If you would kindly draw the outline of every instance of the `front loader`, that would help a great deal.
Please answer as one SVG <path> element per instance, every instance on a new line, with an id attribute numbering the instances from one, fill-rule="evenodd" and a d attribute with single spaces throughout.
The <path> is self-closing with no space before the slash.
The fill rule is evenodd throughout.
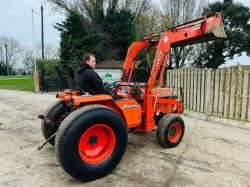
<path id="1" fill-rule="evenodd" d="M 112 171 L 120 161 L 126 149 L 128 136 L 128 132 L 132 130 L 139 133 L 146 133 L 152 131 L 156 131 L 156 137 L 161 146 L 166 147 L 175 147 L 180 143 L 183 137 L 185 129 L 184 122 L 180 116 L 183 111 L 183 102 L 182 91 L 180 88 L 177 95 L 177 88 L 163 86 L 164 71 L 167 65 L 170 48 L 175 47 L 184 46 L 226 37 L 220 12 L 212 16 L 207 16 L 175 27 L 168 30 L 164 33 L 143 38 L 139 41 L 133 42 L 129 48 L 119 83 L 112 87 L 112 94 L 92 95 L 86 94 L 76 91 L 66 90 L 57 94 L 58 101 L 49 107 L 44 114 L 39 116 L 42 120 L 42 133 L 46 140 L 44 145 L 48 142 L 55 146 L 56 155 L 60 164 L 67 173 L 76 178 L 83 181 L 87 181 L 97 179 L 106 175 Z M 136 71 L 139 62 L 136 59 L 139 52 L 143 50 L 149 51 L 152 47 L 156 49 L 156 55 L 152 64 L 149 59 L 147 64 L 151 67 L 147 82 L 141 83 L 136 81 Z"/>

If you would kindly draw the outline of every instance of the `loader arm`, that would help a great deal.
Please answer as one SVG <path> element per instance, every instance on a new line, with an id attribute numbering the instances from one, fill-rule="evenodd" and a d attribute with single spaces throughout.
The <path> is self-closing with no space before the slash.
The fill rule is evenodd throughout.
<path id="1" fill-rule="evenodd" d="M 148 42 L 151 40 L 145 40 L 141 41 L 133 42 L 130 46 L 128 50 L 126 59 L 124 65 L 122 74 L 120 79 L 122 83 L 123 82 L 128 81 L 128 79 L 132 79 L 131 78 L 130 74 L 131 76 L 134 66 L 134 60 L 135 58 L 142 49 L 145 49 L 150 47 L 150 43 Z"/>
<path id="2" fill-rule="evenodd" d="M 120 83 L 124 82 L 128 83 L 131 81 L 134 68 L 135 64 L 135 59 L 139 52 L 144 49 L 148 50 L 153 47 L 156 47 L 157 49 L 155 57 L 148 82 L 145 91 L 143 104 L 143 108 L 145 112 L 144 123 L 143 131 L 147 132 L 155 129 L 155 124 L 154 119 L 155 110 L 154 103 L 156 103 L 154 93 L 153 95 L 153 90 L 157 78 L 159 80 L 158 85 L 159 89 L 163 84 L 163 80 L 165 68 L 167 64 L 168 56 L 171 47 L 181 47 L 198 43 L 210 41 L 219 38 L 227 38 L 225 33 L 221 15 L 220 13 L 216 13 L 212 16 L 205 16 L 199 19 L 185 23 L 181 25 L 169 29 L 163 33 L 150 36 L 141 39 L 141 40 L 132 43 L 128 50 L 127 56 L 124 65 L 122 74 L 120 79 Z"/>
<path id="3" fill-rule="evenodd" d="M 129 48 L 127 54 L 124 64 L 123 69 L 123 71 L 120 79 L 122 83 L 127 81 L 130 82 L 131 80 L 131 76 L 135 63 L 135 59 L 138 54 L 138 53 L 144 49 L 149 49 L 153 47 L 157 47 L 159 40 L 152 40 L 155 38 L 160 36 L 160 34 L 155 34 L 157 35 L 154 35 L 146 37 L 143 38 L 138 41 L 132 43 Z"/>
<path id="4" fill-rule="evenodd" d="M 153 67 L 151 71 L 151 75 L 149 79 L 148 86 L 148 90 L 152 90 L 154 86 L 155 81 L 161 67 L 164 63 L 165 60 L 167 60 L 169 51 L 171 47 L 180 47 L 193 44 L 214 40 L 218 38 L 226 38 L 226 36 L 223 25 L 221 15 L 220 13 L 215 13 L 215 16 L 205 17 L 192 21 L 170 29 L 162 35 L 159 41 L 155 58 L 153 63 Z M 164 72 L 160 74 L 163 76 Z M 164 69 L 162 67 L 162 72 Z"/>
<path id="5" fill-rule="evenodd" d="M 152 94 L 152 90 L 154 87 L 156 79 L 160 72 L 159 83 L 160 88 L 163 82 L 163 78 L 166 64 L 168 57 L 169 51 L 171 47 L 176 47 L 189 45 L 213 40 L 217 38 L 226 38 L 226 36 L 223 25 L 221 15 L 220 13 L 217 13 L 213 16 L 208 17 L 204 16 L 204 17 L 181 25 L 170 29 L 162 35 L 159 41 L 156 54 L 148 83 L 148 87 L 146 90 L 144 98 L 145 116 L 144 120 L 145 127 L 144 131 L 149 131 L 155 128 L 155 123 L 153 118 L 155 113 L 153 105 L 154 100 L 154 96 Z"/>

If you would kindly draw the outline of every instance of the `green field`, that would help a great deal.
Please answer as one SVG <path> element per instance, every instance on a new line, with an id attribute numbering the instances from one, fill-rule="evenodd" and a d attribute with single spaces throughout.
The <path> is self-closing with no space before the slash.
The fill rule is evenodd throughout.
<path id="1" fill-rule="evenodd" d="M 34 81 L 32 76 L 0 76 L 0 88 L 7 89 L 17 90 L 28 91 L 34 91 Z"/>

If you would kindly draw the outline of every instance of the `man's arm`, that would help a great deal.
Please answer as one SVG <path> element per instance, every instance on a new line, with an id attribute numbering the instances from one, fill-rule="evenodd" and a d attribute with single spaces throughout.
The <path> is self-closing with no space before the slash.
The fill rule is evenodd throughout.
<path id="1" fill-rule="evenodd" d="M 95 94 L 105 94 L 106 92 L 103 86 L 103 84 L 102 80 L 98 74 L 94 71 L 90 74 L 88 75 L 90 75 L 90 79 L 91 81 L 92 87 L 95 91 Z"/>

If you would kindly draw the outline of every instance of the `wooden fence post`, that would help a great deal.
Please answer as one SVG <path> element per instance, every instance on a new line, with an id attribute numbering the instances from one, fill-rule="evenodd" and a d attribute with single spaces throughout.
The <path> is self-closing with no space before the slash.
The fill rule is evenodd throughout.
<path id="1" fill-rule="evenodd" d="M 199 69 L 195 68 L 194 70 L 193 83 L 194 84 L 193 89 L 193 111 L 197 111 L 197 76 L 198 72 L 196 71 Z"/>
<path id="2" fill-rule="evenodd" d="M 204 69 L 202 69 L 202 73 L 201 84 L 201 108 L 200 109 L 201 113 L 204 113 L 204 109 L 205 97 L 205 80 L 206 70 Z"/>
<path id="3" fill-rule="evenodd" d="M 194 102 L 193 97 L 194 99 L 194 68 L 189 69 L 192 71 L 190 71 L 191 75 L 190 90 L 190 110 L 194 111 L 193 110 Z"/>
<path id="4" fill-rule="evenodd" d="M 186 74 L 187 82 L 187 91 L 186 104 L 186 108 L 187 110 L 191 110 L 190 107 L 190 94 L 191 86 L 190 88 L 191 83 L 190 79 L 191 81 L 190 76 L 191 72 L 191 68 L 187 68 Z"/>
<path id="5" fill-rule="evenodd" d="M 247 115 L 247 109 L 249 113 L 250 108 L 249 107 L 250 98 L 248 98 L 249 86 L 249 72 L 247 71 L 244 72 L 243 83 L 243 93 L 242 100 L 241 119 L 242 121 L 246 121 L 248 116 Z"/>
<path id="6" fill-rule="evenodd" d="M 184 86 L 183 85 L 184 89 L 184 109 L 187 109 L 187 68 L 182 69 L 185 70 L 183 72 Z"/>
<path id="7" fill-rule="evenodd" d="M 210 88 L 209 92 L 210 98 L 208 99 L 209 105 L 209 115 L 213 115 L 214 98 L 215 86 L 215 70 L 211 70 L 210 75 L 211 79 L 210 77 Z M 206 108 L 206 105 L 205 106 Z"/>
<path id="8" fill-rule="evenodd" d="M 236 100 L 235 102 L 236 98 L 235 100 L 236 96 L 236 94 L 237 76 L 236 77 L 237 69 L 239 68 L 235 67 L 233 68 L 232 69 L 231 74 L 232 74 L 231 78 L 230 93 L 230 98 L 229 113 L 229 118 L 234 119 L 235 113 L 235 108 Z"/>
<path id="9" fill-rule="evenodd" d="M 224 110 L 224 114 L 223 118 L 224 117 L 228 118 L 229 116 L 230 101 L 230 97 L 231 83 L 232 85 L 231 81 L 232 77 L 231 79 L 232 75 L 231 72 L 232 68 L 228 68 L 224 70 L 226 70 L 226 74 L 225 81 L 226 79 L 225 86 L 225 95 Z"/>
<path id="10" fill-rule="evenodd" d="M 234 119 L 239 120 L 241 116 L 242 100 L 243 84 L 243 68 L 244 67 L 240 66 L 238 68 L 237 75 L 236 73 L 237 77 L 236 94 L 236 99 L 235 110 L 235 114 Z"/>
<path id="11" fill-rule="evenodd" d="M 197 103 L 195 104 L 197 104 L 196 108 L 197 112 L 201 112 L 200 106 L 201 100 L 201 77 L 202 79 L 201 69 L 199 68 L 197 72 L 197 79 L 198 77 L 197 82 Z"/>
<path id="12" fill-rule="evenodd" d="M 248 97 L 248 103 L 247 107 L 248 111 L 247 116 L 247 121 L 249 121 L 250 123 L 250 92 L 249 90 Z M 248 79 L 250 83 L 250 73 L 249 71 L 249 76 L 248 74 L 249 79 Z M 250 84 L 249 87 L 250 89 Z"/>
<path id="13" fill-rule="evenodd" d="M 214 102 L 213 107 L 213 115 L 219 116 L 218 115 L 218 108 L 219 104 L 218 106 L 219 97 L 219 93 L 220 79 L 220 71 L 221 70 L 217 69 L 215 71 L 215 80 L 214 93 L 214 97 L 213 104 Z"/>
<path id="14" fill-rule="evenodd" d="M 211 78 L 211 71 L 209 68 L 207 71 L 206 81 L 205 88 L 206 86 L 205 101 L 205 109 L 206 121 L 208 121 L 209 117 L 209 111 L 210 103 L 209 105 L 210 101 L 209 103 L 210 95 L 210 88 L 211 84 L 210 86 Z"/>
<path id="15" fill-rule="evenodd" d="M 221 69 L 220 70 L 220 79 L 219 94 L 219 101 L 218 99 L 219 104 L 218 109 L 218 113 L 219 117 L 223 117 L 224 110 L 224 106 L 225 90 L 225 78 L 226 72 L 224 68 L 223 68 Z"/>

